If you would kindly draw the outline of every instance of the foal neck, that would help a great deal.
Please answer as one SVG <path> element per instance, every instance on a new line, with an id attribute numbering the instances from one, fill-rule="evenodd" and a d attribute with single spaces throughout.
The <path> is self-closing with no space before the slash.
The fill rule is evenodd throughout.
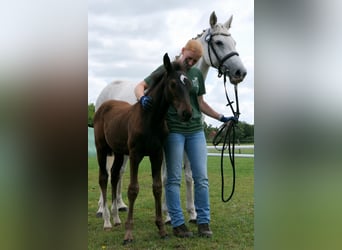
<path id="1" fill-rule="evenodd" d="M 164 120 L 170 104 L 166 97 L 166 95 L 165 91 L 167 87 L 166 84 L 165 76 L 164 75 L 160 82 L 156 83 L 155 85 L 151 87 L 150 92 L 149 90 L 148 95 L 152 97 L 152 109 L 148 112 L 154 122 Z"/>

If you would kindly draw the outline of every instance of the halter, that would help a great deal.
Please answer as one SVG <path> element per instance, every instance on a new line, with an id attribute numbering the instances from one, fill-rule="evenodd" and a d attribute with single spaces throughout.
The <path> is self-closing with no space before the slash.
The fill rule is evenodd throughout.
<path id="1" fill-rule="evenodd" d="M 211 55 L 210 51 L 210 47 L 214 53 L 216 57 L 219 62 L 219 66 L 217 67 L 218 71 L 218 77 L 221 77 L 227 70 L 227 68 L 223 65 L 225 61 L 232 57 L 233 56 L 239 56 L 239 54 L 235 51 L 233 51 L 224 56 L 222 59 L 220 59 L 213 45 L 212 40 L 213 37 L 219 35 L 226 36 L 230 36 L 230 34 L 218 32 L 218 33 L 211 34 L 211 30 L 209 29 L 208 33 L 205 38 L 205 40 L 208 44 L 208 54 L 210 61 L 211 65 L 214 66 Z"/>

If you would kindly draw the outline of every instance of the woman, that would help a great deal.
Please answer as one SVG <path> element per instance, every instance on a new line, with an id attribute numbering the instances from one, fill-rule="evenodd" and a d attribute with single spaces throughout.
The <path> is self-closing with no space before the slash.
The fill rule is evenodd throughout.
<path id="1" fill-rule="evenodd" d="M 202 113 L 223 122 L 236 119 L 233 117 L 226 117 L 212 109 L 204 100 L 203 95 L 206 94 L 203 76 L 200 70 L 191 66 L 195 65 L 202 55 L 203 51 L 201 44 L 196 40 L 189 40 L 183 49 L 182 47 L 181 54 L 175 59 L 185 66 L 187 77 L 192 81 L 192 88 L 190 91 L 190 101 L 192 108 L 192 118 L 187 122 L 180 121 L 177 116 L 176 111 L 172 105 L 169 109 L 166 120 L 170 132 L 165 143 L 164 147 L 167 172 L 167 179 L 165 187 L 165 195 L 174 235 L 178 237 L 192 237 L 193 233 L 189 231 L 185 224 L 184 216 L 182 211 L 180 199 L 180 190 L 182 171 L 183 152 L 186 152 L 190 162 L 194 184 L 194 201 L 197 214 L 198 234 L 202 237 L 212 237 L 212 232 L 209 226 L 210 216 L 209 188 L 207 170 L 207 146 L 203 128 Z M 164 66 L 160 66 L 146 78 L 135 87 L 135 95 L 145 110 L 149 110 L 153 104 L 153 100 L 148 96 L 143 95 L 145 90 L 155 82 L 152 81 L 165 72 Z"/>

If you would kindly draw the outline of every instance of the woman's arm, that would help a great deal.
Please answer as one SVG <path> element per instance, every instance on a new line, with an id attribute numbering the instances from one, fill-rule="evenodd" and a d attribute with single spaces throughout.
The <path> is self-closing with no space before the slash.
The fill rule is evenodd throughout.
<path id="1" fill-rule="evenodd" d="M 210 107 L 208 103 L 204 100 L 203 96 L 198 96 L 198 101 L 201 112 L 205 113 L 204 114 L 209 116 L 215 119 L 220 120 L 222 116 L 223 115 L 218 113 Z"/>

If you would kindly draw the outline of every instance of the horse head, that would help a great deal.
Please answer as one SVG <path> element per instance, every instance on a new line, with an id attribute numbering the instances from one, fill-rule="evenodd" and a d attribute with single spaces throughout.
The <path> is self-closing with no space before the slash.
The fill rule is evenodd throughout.
<path id="1" fill-rule="evenodd" d="M 167 72 L 166 77 L 166 81 L 167 87 L 165 88 L 166 93 L 166 97 L 171 105 L 176 109 L 179 117 L 182 121 L 187 121 L 191 118 L 192 114 L 192 109 L 190 104 L 189 91 L 191 87 L 191 83 L 185 74 L 183 66 L 179 63 L 175 62 L 171 63 L 168 54 L 166 53 L 163 59 L 164 66 Z"/>
<path id="2" fill-rule="evenodd" d="M 215 12 L 213 12 L 210 17 L 209 22 L 211 27 L 207 29 L 195 39 L 200 39 L 204 52 L 203 59 L 207 65 L 217 68 L 219 73 L 219 76 L 224 75 L 228 76 L 232 84 L 238 84 L 243 80 L 247 73 L 246 69 L 243 64 L 237 52 L 235 47 L 236 43 L 229 31 L 232 21 L 232 16 L 223 24 L 217 23 L 217 18 Z"/>

